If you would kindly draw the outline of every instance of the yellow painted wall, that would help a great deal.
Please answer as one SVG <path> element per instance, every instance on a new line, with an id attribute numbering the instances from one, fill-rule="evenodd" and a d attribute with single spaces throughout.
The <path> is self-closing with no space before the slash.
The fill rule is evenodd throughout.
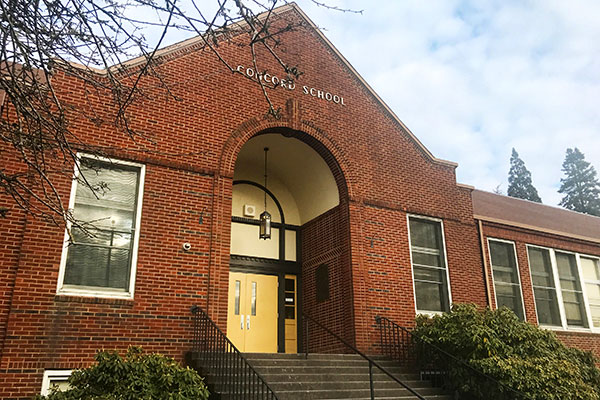
<path id="1" fill-rule="evenodd" d="M 231 234 L 231 248 L 230 253 L 236 255 L 242 255 L 275 259 L 279 258 L 279 229 L 272 229 L 272 235 L 270 240 L 263 240 L 259 239 L 259 226 L 237 223 L 232 223 Z"/>

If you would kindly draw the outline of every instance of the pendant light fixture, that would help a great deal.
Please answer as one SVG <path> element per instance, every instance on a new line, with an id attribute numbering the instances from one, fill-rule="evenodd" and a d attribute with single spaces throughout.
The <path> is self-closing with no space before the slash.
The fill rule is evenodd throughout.
<path id="1" fill-rule="evenodd" d="M 269 148 L 265 146 L 264 151 L 264 211 L 260 215 L 260 221 L 259 238 L 265 240 L 271 238 L 271 216 L 269 212 L 268 214 L 267 207 L 267 155 Z"/>

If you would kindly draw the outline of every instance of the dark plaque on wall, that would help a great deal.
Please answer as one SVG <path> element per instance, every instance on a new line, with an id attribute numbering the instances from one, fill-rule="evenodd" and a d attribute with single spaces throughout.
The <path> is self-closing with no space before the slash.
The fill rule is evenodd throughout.
<path id="1" fill-rule="evenodd" d="M 317 267 L 315 272 L 316 290 L 316 298 L 317 302 L 321 302 L 329 300 L 329 268 L 327 264 L 322 264 Z"/>

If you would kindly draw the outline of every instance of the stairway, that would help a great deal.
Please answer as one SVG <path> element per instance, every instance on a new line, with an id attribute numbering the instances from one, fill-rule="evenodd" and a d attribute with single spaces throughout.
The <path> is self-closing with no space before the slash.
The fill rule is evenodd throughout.
<path id="1" fill-rule="evenodd" d="M 244 355 L 248 361 L 270 386 L 280 400 L 355 399 L 370 399 L 370 391 L 368 361 L 357 355 L 310 354 L 306 360 L 303 354 L 248 354 Z M 452 396 L 445 394 L 440 388 L 434 388 L 426 381 L 421 381 L 418 374 L 406 371 L 399 367 L 394 362 L 381 357 L 375 357 L 373 360 L 385 368 L 397 378 L 406 384 L 428 400 L 451 400 Z M 385 374 L 374 367 L 373 372 L 375 399 L 416 399 L 418 398 Z"/>

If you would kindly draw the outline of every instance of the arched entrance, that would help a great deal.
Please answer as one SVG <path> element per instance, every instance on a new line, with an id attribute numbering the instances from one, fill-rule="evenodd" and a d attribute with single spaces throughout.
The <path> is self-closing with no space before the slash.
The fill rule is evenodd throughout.
<path id="1" fill-rule="evenodd" d="M 349 233 L 334 222 L 335 229 L 331 229 L 331 218 L 320 219 L 340 212 L 340 208 L 347 208 L 340 193 L 345 193 L 345 188 L 340 186 L 340 176 L 335 176 L 325 159 L 314 147 L 316 143 L 300 139 L 312 139 L 297 132 L 292 136 L 268 131 L 252 137 L 240 150 L 235 164 L 232 203 L 227 332 L 230 339 L 243 352 L 282 352 L 295 353 L 299 350 L 302 308 L 314 308 L 318 298 L 316 291 L 319 284 L 323 303 L 329 301 L 329 286 L 337 280 L 334 270 L 324 272 L 318 261 L 329 256 L 340 257 L 339 244 L 347 242 L 343 237 Z M 259 240 L 259 216 L 264 210 L 265 192 L 267 200 L 266 210 L 272 215 L 272 234 L 269 240 Z M 307 230 L 319 230 L 319 222 L 322 226 L 321 233 L 334 246 L 329 246 L 324 242 L 315 246 L 315 237 L 303 238 Z M 269 148 L 267 169 L 268 183 L 264 186 L 264 147 Z M 311 301 L 306 301 L 307 293 L 311 295 Z M 329 155 L 329 165 L 334 159 Z"/>

